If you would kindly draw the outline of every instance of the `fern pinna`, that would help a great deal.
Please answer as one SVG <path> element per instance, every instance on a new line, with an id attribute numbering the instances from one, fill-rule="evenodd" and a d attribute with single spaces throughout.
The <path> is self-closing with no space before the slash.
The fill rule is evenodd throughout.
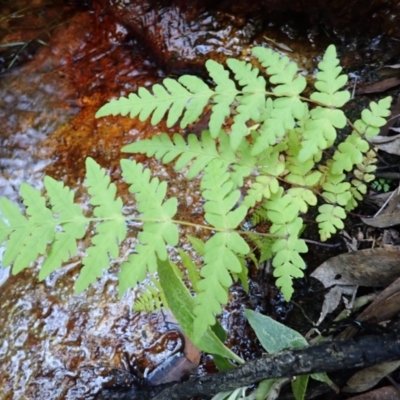
<path id="1" fill-rule="evenodd" d="M 329 46 L 318 66 L 314 92 L 307 98 L 301 95 L 307 84 L 294 62 L 269 49 L 255 46 L 252 53 L 258 64 L 228 58 L 226 67 L 212 60 L 206 61 L 206 67 L 215 85 L 210 86 L 195 76 L 185 75 L 176 80 L 168 78 L 149 89 L 140 88 L 137 93 L 111 101 L 98 111 L 97 117 L 121 114 L 144 120 L 151 117 L 151 123 L 156 124 L 166 117 L 169 128 L 179 121 L 182 129 L 195 122 L 208 106 L 211 112 L 209 127 L 200 137 L 190 133 L 185 140 L 179 133 L 171 137 L 165 133 L 123 147 L 124 152 L 145 154 L 167 163 L 174 162 L 177 170 L 185 169 L 187 179 L 200 178 L 200 188 L 204 201 L 204 223 L 213 233 L 201 247 L 202 266 L 197 276 L 191 264 L 191 276 L 195 276 L 194 329 L 196 341 L 215 321 L 215 317 L 227 301 L 228 290 L 235 277 L 245 277 L 244 257 L 256 258 L 249 246 L 250 242 L 261 250 L 263 261 L 266 255 L 271 256 L 277 283 L 287 301 L 293 294 L 293 279 L 302 277 L 305 264 L 300 254 L 307 252 L 306 242 L 299 237 L 303 229 L 302 215 L 307 213 L 310 206 L 319 206 L 317 219 L 321 240 L 327 240 L 342 226 L 347 212 L 355 208 L 366 192 L 366 183 L 373 181 L 376 157 L 367 139 L 378 134 L 389 113 L 391 97 L 370 104 L 370 108 L 363 111 L 359 120 L 350 123 L 341 108 L 350 98 L 349 92 L 343 88 L 348 78 L 342 72 L 334 46 Z M 22 185 L 21 192 L 28 217 L 23 216 L 17 207 L 3 197 L 0 202 L 0 240 L 5 243 L 3 266 L 13 265 L 13 273 L 19 272 L 42 254 L 47 254 L 40 273 L 41 280 L 77 252 L 76 241 L 82 238 L 91 226 L 95 232 L 76 285 L 78 291 L 83 290 L 109 266 L 109 258 L 118 256 L 119 243 L 127 238 L 127 220 L 142 221 L 142 229 L 137 238 L 137 245 L 120 268 L 120 295 L 143 280 L 148 272 L 156 272 L 159 261 L 164 262 L 168 257 L 166 245 L 177 247 L 179 240 L 177 225 L 186 222 L 174 220 L 178 202 L 177 198 L 166 199 L 166 183 L 151 177 L 151 171 L 134 161 L 122 160 L 121 165 L 124 177 L 137 201 L 137 215 L 124 215 L 122 202 L 116 195 L 116 187 L 95 161 L 89 158 L 87 162 L 87 185 L 93 207 L 93 215 L 87 217 L 74 202 L 72 191 L 47 176 L 45 186 L 49 202 L 30 186 Z M 256 224 L 251 231 L 240 229 L 250 211 L 257 216 L 253 221 L 266 221 L 269 225 L 269 235 L 258 235 Z M 353 130 L 342 143 L 337 143 L 337 130 L 349 125 Z M 156 289 L 152 289 L 143 306 L 158 305 Z M 225 123 L 227 116 L 234 116 L 231 125 Z"/>

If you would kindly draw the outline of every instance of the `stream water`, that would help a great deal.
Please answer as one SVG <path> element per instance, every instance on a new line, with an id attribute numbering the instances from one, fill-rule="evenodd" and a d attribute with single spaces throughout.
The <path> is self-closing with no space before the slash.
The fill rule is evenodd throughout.
<path id="1" fill-rule="evenodd" d="M 63 181 L 76 190 L 76 197 L 83 207 L 87 207 L 87 197 L 81 187 L 86 156 L 92 157 L 109 172 L 127 206 L 133 206 L 127 192 L 127 186 L 121 181 L 119 164 L 121 147 L 139 138 L 145 138 L 168 129 L 161 124 L 157 127 L 126 117 L 95 119 L 93 114 L 109 99 L 136 91 L 139 86 L 148 86 L 166 77 L 140 43 L 129 37 L 127 30 L 113 18 L 95 7 L 87 10 L 68 11 L 68 18 L 52 30 L 45 45 L 40 45 L 31 60 L 4 72 L 0 77 L 0 194 L 20 204 L 18 189 L 22 181 L 41 189 L 43 176 L 47 174 Z M 168 340 L 163 350 L 153 344 L 163 340 L 169 328 L 161 314 L 141 314 L 131 311 L 136 292 L 131 291 L 118 300 L 116 270 L 131 242 L 121 249 L 121 258 L 114 260 L 101 279 L 82 294 L 74 294 L 73 285 L 81 265 L 80 259 L 74 259 L 41 283 L 37 278 L 38 266 L 34 266 L 13 277 L 7 269 L 0 269 L 0 398 L 7 400 L 33 399 L 40 400 L 73 399 L 94 399 L 103 385 L 111 384 L 113 370 L 118 369 L 130 379 L 128 370 L 133 366 L 140 371 L 150 371 L 168 357 L 175 345 Z M 231 304 L 223 315 L 222 321 L 231 334 L 230 344 L 235 352 L 246 359 L 256 356 L 260 351 L 247 327 L 241 311 L 245 302 L 258 303 L 256 299 L 249 299 L 239 287 L 231 292 Z M 195 186 L 170 168 L 163 167 L 152 161 L 151 166 L 155 174 L 168 180 L 171 195 L 179 193 L 184 200 L 179 207 L 180 218 L 194 220 L 201 217 L 200 196 Z M 326 37 L 317 46 L 312 35 L 296 40 L 292 38 L 293 56 L 307 71 L 326 43 Z M 289 30 L 273 28 L 265 34 L 274 32 L 277 39 L 291 38 Z M 288 310 L 274 297 L 275 314 L 284 313 Z"/>

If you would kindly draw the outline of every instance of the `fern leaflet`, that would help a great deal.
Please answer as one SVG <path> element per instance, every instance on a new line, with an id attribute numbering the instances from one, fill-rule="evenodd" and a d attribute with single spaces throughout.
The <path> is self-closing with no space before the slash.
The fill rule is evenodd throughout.
<path id="1" fill-rule="evenodd" d="M 202 279 L 197 284 L 198 294 L 196 298 L 196 306 L 194 310 L 196 317 L 194 331 L 199 339 L 207 327 L 215 323 L 215 314 L 221 313 L 221 304 L 227 303 L 227 289 L 232 283 L 231 273 L 241 274 L 242 267 L 237 254 L 246 254 L 250 251 L 248 245 L 238 233 L 233 231 L 243 220 L 247 212 L 247 207 L 241 205 L 237 209 L 232 210 L 240 198 L 240 190 L 232 190 L 234 184 L 229 179 L 229 174 L 224 168 L 223 162 L 214 159 L 206 168 L 204 176 L 201 182 L 201 187 L 203 191 L 203 197 L 207 200 L 204 206 L 206 221 L 216 228 L 227 230 L 226 232 L 218 232 L 205 243 L 204 250 L 204 265 L 200 272 Z"/>
<path id="2" fill-rule="evenodd" d="M 274 255 L 272 263 L 274 267 L 274 276 L 277 277 L 276 285 L 281 288 L 285 300 L 289 301 L 293 292 L 293 286 L 292 282 L 293 278 L 298 278 L 303 277 L 303 269 L 305 269 L 305 264 L 299 253 L 307 252 L 307 247 L 304 240 L 298 238 L 302 225 L 302 220 L 298 217 L 299 209 L 298 204 L 292 202 L 292 198 L 289 194 L 283 195 L 283 188 L 279 188 L 279 190 L 268 200 L 264 204 L 269 219 L 272 223 L 270 230 L 272 234 L 283 237 L 276 240 L 272 246 L 272 251 Z"/>
<path id="3" fill-rule="evenodd" d="M 147 270 L 150 272 L 156 272 L 157 268 L 157 257 L 161 260 L 167 260 L 166 244 L 177 246 L 179 239 L 179 234 L 177 226 L 171 220 L 177 210 L 177 198 L 171 198 L 164 202 L 167 186 L 166 182 L 159 182 L 158 178 L 151 178 L 149 169 L 143 169 L 142 165 L 130 160 L 121 160 L 121 165 L 124 177 L 127 183 L 131 184 L 129 191 L 134 194 L 138 203 L 137 209 L 142 215 L 144 221 L 143 230 L 137 237 L 139 244 L 135 247 L 136 253 L 129 256 L 128 261 L 121 265 L 119 292 L 121 296 L 129 287 L 135 287 L 137 283 L 143 280 L 146 275 Z"/>

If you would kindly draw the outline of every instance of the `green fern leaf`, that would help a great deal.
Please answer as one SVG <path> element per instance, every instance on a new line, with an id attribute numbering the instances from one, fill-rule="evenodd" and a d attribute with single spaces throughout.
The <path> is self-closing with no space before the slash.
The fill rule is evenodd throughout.
<path id="1" fill-rule="evenodd" d="M 220 313 L 222 304 L 227 303 L 227 289 L 232 283 L 231 273 L 241 274 L 242 266 L 237 254 L 246 254 L 250 251 L 247 244 L 239 234 L 231 230 L 236 228 L 243 220 L 247 213 L 247 207 L 242 205 L 232 211 L 240 198 L 240 190 L 233 190 L 233 183 L 230 179 L 230 174 L 225 170 L 223 161 L 215 160 L 206 167 L 201 184 L 203 197 L 207 200 L 204 206 L 206 221 L 215 227 L 227 231 L 217 233 L 206 242 L 204 248 L 204 265 L 200 273 L 203 279 L 197 283 L 198 294 L 196 298 L 196 306 L 194 310 L 196 315 L 195 326 L 196 338 L 200 338 L 207 328 L 215 323 L 215 314 Z"/>
<path id="2" fill-rule="evenodd" d="M 196 317 L 194 324 L 195 340 L 199 340 L 208 327 L 214 325 L 215 321 L 215 314 L 221 313 L 221 304 L 226 304 L 228 299 L 227 290 L 232 283 L 231 273 L 241 274 L 242 270 L 242 266 L 237 254 L 247 254 L 250 249 L 242 237 L 235 232 L 218 232 L 207 241 L 205 245 L 204 266 L 201 271 L 201 275 L 203 279 L 198 282 L 197 287 L 198 293 L 196 299 L 196 306 L 194 310 Z"/>
<path id="3" fill-rule="evenodd" d="M 191 162 L 192 163 L 187 173 L 187 178 L 191 179 L 198 175 L 213 159 L 221 159 L 226 160 L 226 169 L 230 163 L 236 162 L 236 157 L 233 151 L 229 146 L 229 136 L 222 130 L 219 138 L 220 146 L 217 148 L 215 140 L 211 136 L 209 131 L 203 131 L 200 142 L 195 134 L 189 134 L 187 144 L 180 134 L 173 135 L 173 140 L 165 133 L 152 137 L 152 139 L 141 140 L 126 146 L 121 150 L 126 152 L 146 154 L 149 158 L 153 156 L 157 159 L 161 160 L 165 163 L 169 163 L 179 156 L 175 164 L 175 169 L 179 171 L 185 167 Z"/>
<path id="4" fill-rule="evenodd" d="M 254 47 L 252 50 L 252 54 L 259 59 L 263 67 L 267 68 L 267 73 L 271 75 L 270 80 L 271 83 L 277 85 L 274 89 L 274 94 L 281 96 L 296 97 L 303 92 L 307 84 L 306 79 L 302 76 L 296 76 L 298 69 L 297 65 L 286 56 L 280 57 L 279 53 L 273 51 L 262 47 Z M 301 109 L 298 117 L 300 120 L 303 111 Z"/>
<path id="5" fill-rule="evenodd" d="M 212 60 L 208 60 L 205 64 L 210 76 L 216 84 L 215 93 L 213 100 L 215 103 L 212 107 L 212 114 L 210 118 L 209 127 L 212 138 L 216 138 L 219 134 L 226 117 L 230 115 L 231 111 L 230 107 L 235 100 L 237 95 L 240 93 L 236 88 L 235 82 L 229 78 L 229 71 L 225 70 L 222 65 Z"/>
<path id="6" fill-rule="evenodd" d="M 133 308 L 134 311 L 142 312 L 151 313 L 155 311 L 161 312 L 161 307 L 164 306 L 164 308 L 169 309 L 167 301 L 163 290 L 159 281 L 152 277 L 150 279 L 154 286 L 150 285 L 145 285 L 144 289 L 136 296 Z"/>
<path id="7" fill-rule="evenodd" d="M 371 110 L 366 109 L 362 111 L 361 118 L 354 123 L 355 127 L 360 134 L 365 135 L 366 138 L 371 138 L 379 134 L 381 127 L 386 124 L 386 118 L 382 118 L 390 115 L 390 107 L 392 98 L 389 96 L 376 103 L 371 101 L 370 106 Z"/>
<path id="8" fill-rule="evenodd" d="M 340 75 L 342 69 L 339 65 L 339 61 L 337 57 L 335 45 L 330 45 L 327 49 L 322 60 L 318 65 L 320 70 L 316 76 L 317 80 L 315 86 L 318 91 L 312 94 L 310 98 L 327 106 L 334 107 L 342 107 L 350 98 L 350 94 L 347 90 L 339 91 L 347 82 L 348 78 L 347 75 Z"/>
<path id="9" fill-rule="evenodd" d="M 333 157 L 334 161 L 331 166 L 331 174 L 340 174 L 344 171 L 342 170 L 351 171 L 354 165 L 362 162 L 363 158 L 363 154 L 369 150 L 369 145 L 366 141 L 361 138 L 359 134 L 354 132 L 349 136 L 347 137 L 345 141 L 339 144 L 338 149 L 335 153 Z"/>
<path id="10" fill-rule="evenodd" d="M 320 236 L 322 241 L 329 239 L 333 233 L 334 233 L 339 229 L 343 229 L 344 227 L 343 221 L 346 217 L 344 206 L 346 206 L 350 200 L 352 196 L 350 189 L 350 184 L 342 181 L 346 178 L 344 174 L 332 175 L 334 174 L 328 174 L 328 181 L 323 186 L 324 191 L 322 194 L 326 200 L 332 204 L 325 204 L 320 206 L 318 210 L 319 214 L 316 220 L 318 223 Z"/>
<path id="11" fill-rule="evenodd" d="M 258 202 L 260 202 L 264 199 L 268 199 L 272 194 L 277 192 L 279 188 L 279 182 L 277 178 L 282 174 L 285 169 L 285 164 L 279 157 L 279 151 L 274 151 L 272 147 L 270 152 L 265 152 L 265 157 L 262 162 L 262 163 L 266 165 L 261 167 L 258 175 L 248 191 L 242 203 L 248 207 L 253 207 Z"/>
<path id="12" fill-rule="evenodd" d="M 202 80 L 197 77 L 189 75 L 183 75 L 178 79 L 179 83 L 185 86 L 194 96 L 190 98 L 186 104 L 186 110 L 184 114 L 180 124 L 181 128 L 185 128 L 188 125 L 196 121 L 201 115 L 203 111 L 209 102 L 210 97 L 214 95 L 214 93 Z M 172 108 L 170 112 L 171 114 Z"/>
<path id="13" fill-rule="evenodd" d="M 234 122 L 231 128 L 231 147 L 236 150 L 244 138 L 249 132 L 246 123 L 249 119 L 258 120 L 265 107 L 265 102 L 266 80 L 261 76 L 259 76 L 259 70 L 248 63 L 234 59 L 228 59 L 227 63 L 230 69 L 234 72 L 236 80 L 242 87 L 242 95 L 237 97 L 239 104 L 236 109 L 238 114 L 234 116 Z"/>
<path id="14" fill-rule="evenodd" d="M 267 68 L 267 72 L 270 76 L 270 82 L 276 85 L 273 90 L 274 94 L 281 97 L 270 102 L 268 114 L 262 124 L 260 131 L 260 137 L 256 143 L 252 153 L 254 155 L 258 154 L 266 148 L 266 145 L 274 145 L 277 139 L 283 137 L 288 130 L 292 129 L 295 125 L 295 119 L 299 120 L 303 118 L 306 111 L 304 104 L 300 99 L 299 95 L 303 92 L 306 86 L 306 79 L 302 76 L 297 76 L 298 67 L 294 62 L 290 61 L 288 57 L 280 57 L 278 53 L 274 52 L 270 49 L 259 47 L 254 47 L 252 52 L 260 61 L 263 67 Z"/>
<path id="15" fill-rule="evenodd" d="M 304 241 L 298 237 L 302 228 L 302 220 L 298 217 L 299 207 L 297 203 L 294 203 L 292 198 L 289 194 L 283 195 L 283 188 L 280 188 L 269 200 L 264 203 L 264 206 L 267 210 L 268 217 L 273 224 L 270 229 L 271 233 L 278 236 L 284 236 L 284 238 L 280 238 L 275 241 L 272 247 L 274 255 L 272 263 L 274 267 L 274 276 L 277 277 L 276 285 L 280 287 L 286 301 L 289 301 L 293 293 L 293 278 L 298 278 L 303 277 L 302 269 L 305 269 L 305 264 L 299 253 L 307 252 L 307 247 Z"/>
<path id="16" fill-rule="evenodd" d="M 335 128 L 343 128 L 346 124 L 346 117 L 342 111 L 333 109 L 320 107 L 319 106 L 310 111 L 311 118 L 305 125 L 305 129 L 303 135 L 302 147 L 299 153 L 298 158 L 300 162 L 305 162 L 333 144 L 336 138 L 336 132 Z"/>
<path id="17" fill-rule="evenodd" d="M 205 216 L 205 220 L 215 227 L 222 229 L 235 229 L 243 220 L 247 212 L 247 208 L 243 204 L 234 211 L 230 211 L 238 202 L 241 195 L 240 190 L 232 190 L 234 185 L 230 179 L 230 175 L 226 170 L 224 162 L 218 159 L 212 161 L 206 168 L 204 172 L 204 176 L 201 182 L 202 195 L 208 201 L 204 204 Z"/>
<path id="18" fill-rule="evenodd" d="M 167 78 L 163 80 L 163 86 L 159 84 L 155 84 L 152 88 L 153 94 L 144 87 L 139 88 L 138 94 L 130 94 L 128 98 L 122 97 L 111 101 L 99 109 L 96 114 L 96 118 L 111 115 L 115 115 L 120 114 L 124 116 L 130 114 L 131 119 L 138 116 L 141 121 L 146 120 L 152 114 L 151 124 L 157 125 L 163 118 L 168 110 L 167 126 L 170 127 L 174 125 L 182 115 L 185 108 L 187 109 L 181 123 L 182 128 L 196 120 L 209 100 L 213 93 L 203 81 L 198 78 L 191 76 L 183 76 L 178 81 L 173 79 Z M 191 89 L 193 93 L 189 92 L 183 85 Z"/>
<path id="19" fill-rule="evenodd" d="M 45 210 L 45 199 L 40 197 L 40 193 L 28 185 L 24 184 L 21 187 L 21 193 L 24 198 L 24 202 L 28 207 L 30 216 L 29 220 L 23 216 L 18 208 L 9 201 L 5 199 L 1 199 L 2 227 L 3 232 L 1 236 L 9 238 L 6 244 L 6 249 L 3 256 L 3 266 L 6 267 L 13 263 L 13 273 L 15 274 L 27 267 L 37 258 L 39 254 L 43 254 L 46 248 L 48 242 L 52 240 L 56 224 L 52 218 Z M 40 220 L 41 215 L 44 219 Z"/>
<path id="20" fill-rule="evenodd" d="M 128 257 L 128 261 L 121 265 L 119 292 L 121 296 L 129 287 L 135 287 L 137 282 L 141 282 L 146 275 L 146 271 L 155 272 L 157 268 L 157 256 L 162 260 L 166 260 L 167 256 L 166 245 L 177 246 L 179 239 L 179 233 L 177 227 L 172 220 L 177 211 L 177 198 L 171 198 L 164 202 L 166 194 L 167 186 L 166 182 L 159 182 L 158 178 L 151 179 L 151 173 L 149 169 L 143 169 L 142 165 L 130 160 L 121 160 L 122 173 L 127 183 L 131 184 L 129 191 L 134 194 L 138 203 L 137 210 L 141 213 L 144 220 L 143 231 L 139 233 L 138 238 L 139 244 L 135 248 L 137 254 L 132 254 Z"/>
<path id="21" fill-rule="evenodd" d="M 110 183 L 110 178 L 106 173 L 105 169 L 101 168 L 92 158 L 86 158 L 86 183 L 91 198 L 89 201 L 94 207 L 93 214 L 98 218 L 108 220 L 99 222 L 96 228 L 97 233 L 92 239 L 92 246 L 87 249 L 87 255 L 83 260 L 83 267 L 77 280 L 75 285 L 75 289 L 77 293 L 81 292 L 102 275 L 104 269 L 108 269 L 110 261 L 109 257 L 117 258 L 119 251 L 119 243 L 125 239 L 127 232 L 125 219 L 122 213 L 122 201 L 119 197 L 115 198 L 116 192 L 116 188 L 115 184 Z"/>
<path id="22" fill-rule="evenodd" d="M 44 180 L 45 186 L 53 212 L 59 215 L 57 219 L 63 231 L 55 233 L 54 241 L 42 266 L 39 275 L 39 279 L 43 280 L 51 273 L 58 268 L 71 257 L 77 254 L 77 246 L 76 241 L 83 238 L 86 232 L 86 228 L 88 224 L 89 220 L 85 218 L 79 205 L 74 204 L 74 194 L 68 187 L 64 187 L 63 183 L 55 181 L 53 178 L 46 176 Z"/>

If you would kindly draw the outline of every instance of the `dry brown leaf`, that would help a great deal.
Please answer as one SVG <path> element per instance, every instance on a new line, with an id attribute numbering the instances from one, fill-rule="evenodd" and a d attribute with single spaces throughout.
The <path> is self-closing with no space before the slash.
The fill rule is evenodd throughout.
<path id="1" fill-rule="evenodd" d="M 370 367 L 362 370 L 356 373 L 345 383 L 348 385 L 341 389 L 343 392 L 356 393 L 360 392 L 365 391 L 375 386 L 378 382 L 398 368 L 400 365 L 400 361 L 393 361 L 391 362 L 387 362 Z"/>
<path id="2" fill-rule="evenodd" d="M 332 313 L 338 306 L 344 294 L 345 295 L 351 294 L 357 288 L 352 286 L 353 287 L 338 285 L 336 285 L 330 289 L 328 293 L 325 294 L 320 316 L 315 326 L 319 326 L 324 319 L 325 319 L 326 315 Z M 351 292 L 348 292 L 350 287 Z"/>
<path id="3" fill-rule="evenodd" d="M 371 140 L 371 144 L 372 143 L 379 149 L 386 152 L 391 154 L 400 155 L 400 135 L 395 135 L 393 136 L 378 136 L 372 139 Z"/>
<path id="4" fill-rule="evenodd" d="M 336 285 L 359 286 L 367 286 L 371 287 L 380 286 L 387 286 L 400 276 L 400 248 L 392 247 L 394 248 L 379 248 L 363 250 L 344 254 L 331 258 L 319 266 L 311 275 L 313 277 L 319 280 L 327 288 Z"/>
<path id="5" fill-rule="evenodd" d="M 375 93 L 379 93 L 400 85 L 400 78 L 398 77 L 392 77 L 371 84 L 367 86 L 361 87 L 357 90 L 357 94 Z"/>
<path id="6" fill-rule="evenodd" d="M 396 64 L 392 65 L 386 65 L 376 70 L 376 73 L 381 76 L 392 77 L 400 76 L 400 64 Z"/>
<path id="7" fill-rule="evenodd" d="M 362 312 L 357 318 L 358 321 L 365 322 L 377 323 L 389 320 L 400 311 L 400 278 L 398 278 L 377 296 L 375 300 L 365 309 Z M 346 340 L 354 336 L 359 330 L 353 327 L 349 327 L 342 332 L 337 337 L 337 339 Z"/>
<path id="8" fill-rule="evenodd" d="M 400 400 L 400 393 L 397 389 L 392 386 L 387 386 L 382 388 L 381 388 L 365 393 L 350 398 L 347 400 Z"/>
<path id="9" fill-rule="evenodd" d="M 400 209 L 396 208 L 395 210 L 390 213 L 385 213 L 381 214 L 376 217 L 368 218 L 361 218 L 362 221 L 367 225 L 379 228 L 385 228 L 394 226 L 400 224 Z"/>

